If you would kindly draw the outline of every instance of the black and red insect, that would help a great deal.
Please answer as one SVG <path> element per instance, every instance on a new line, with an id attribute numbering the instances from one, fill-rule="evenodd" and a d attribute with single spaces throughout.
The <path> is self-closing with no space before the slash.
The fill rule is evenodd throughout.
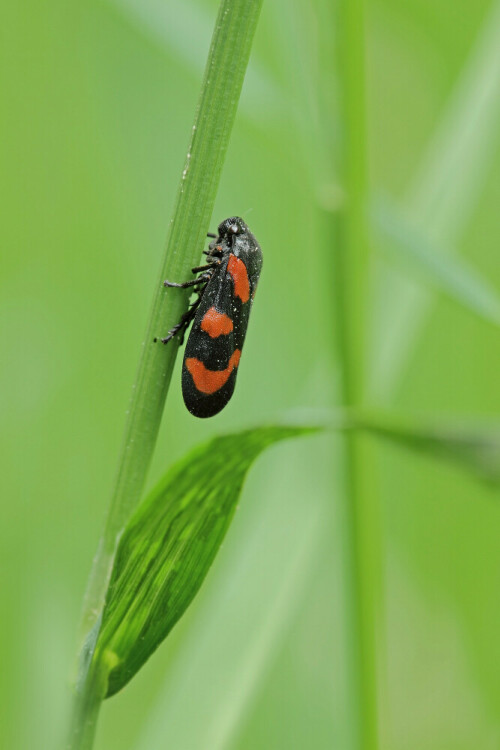
<path id="1" fill-rule="evenodd" d="M 183 283 L 165 281 L 164 286 L 181 288 L 192 287 L 198 296 L 176 326 L 161 341 L 165 344 L 179 334 L 181 345 L 188 326 L 193 322 L 185 350 L 182 368 L 182 388 L 184 401 L 188 410 L 196 417 L 210 417 L 221 411 L 232 396 L 251 309 L 262 266 L 262 251 L 256 239 L 240 217 L 230 217 L 218 226 L 218 236 L 208 235 L 214 238 L 205 252 L 207 263 L 191 270 L 199 274 L 197 278 Z"/>

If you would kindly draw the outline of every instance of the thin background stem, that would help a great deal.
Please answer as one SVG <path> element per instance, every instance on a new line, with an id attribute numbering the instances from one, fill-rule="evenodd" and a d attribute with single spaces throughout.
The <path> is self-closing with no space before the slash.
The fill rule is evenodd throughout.
<path id="1" fill-rule="evenodd" d="M 369 275 L 370 251 L 367 236 L 367 181 L 364 52 L 364 0 L 341 0 L 338 33 L 339 89 L 341 124 L 340 172 L 345 202 L 338 221 L 338 284 L 340 348 L 342 368 L 342 393 L 344 406 L 357 408 L 364 404 L 366 387 L 367 313 L 370 303 Z M 358 730 L 358 746 L 364 750 L 375 750 L 378 746 L 376 684 L 375 614 L 378 566 L 378 528 L 372 448 L 366 436 L 353 431 L 346 434 L 346 476 L 345 511 L 347 538 L 348 579 L 347 583 L 352 661 L 352 675 L 358 711 L 354 725 Z"/>
<path id="2" fill-rule="evenodd" d="M 367 313 L 370 303 L 369 275 L 370 251 L 367 235 L 367 169 L 365 121 L 364 0 L 340 0 L 335 11 L 327 0 L 319 0 L 320 16 L 319 33 L 321 88 L 320 117 L 323 142 L 330 158 L 330 175 L 336 175 L 340 186 L 330 191 L 335 201 L 325 206 L 325 259 L 331 257 L 331 246 L 335 249 L 335 297 L 338 325 L 332 325 L 334 344 L 339 353 L 342 405 L 350 409 L 362 408 L 365 403 L 366 385 Z M 376 750 L 378 746 L 376 689 L 375 613 L 377 592 L 380 585 L 378 515 L 375 490 L 376 478 L 370 438 L 356 431 L 346 431 L 344 452 L 345 482 L 343 515 L 345 544 L 344 565 L 347 648 L 348 691 L 351 714 L 352 744 L 358 750 Z"/>

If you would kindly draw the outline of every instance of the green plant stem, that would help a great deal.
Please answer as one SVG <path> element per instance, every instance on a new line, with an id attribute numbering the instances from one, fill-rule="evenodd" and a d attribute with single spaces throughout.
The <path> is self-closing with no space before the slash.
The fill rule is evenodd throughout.
<path id="1" fill-rule="evenodd" d="M 128 413 L 116 479 L 105 525 L 86 595 L 83 628 L 85 634 L 94 623 L 101 609 L 117 538 L 140 498 L 155 445 L 178 346 L 174 341 L 168 347 L 153 343 L 154 338 L 163 335 L 176 324 L 187 307 L 190 291 L 163 288 L 164 278 L 180 281 L 191 277 L 190 269 L 199 262 L 214 205 L 216 194 L 261 6 L 263 0 L 222 0 L 211 45 L 190 143 L 167 239 L 165 255 L 157 281 Z"/>
<path id="2" fill-rule="evenodd" d="M 69 738 L 67 747 L 71 750 L 90 750 L 93 746 L 99 713 L 106 690 L 106 672 L 95 669 L 86 674 L 77 686 L 73 706 L 73 713 Z"/>
<path id="3" fill-rule="evenodd" d="M 188 305 L 189 291 L 165 289 L 162 283 L 165 277 L 178 282 L 190 277 L 190 268 L 199 263 L 213 209 L 222 168 L 235 116 L 261 6 L 263 0 L 221 0 L 187 155 L 167 238 L 165 254 L 157 281 L 128 412 L 116 478 L 103 533 L 93 565 L 84 602 L 81 635 L 87 634 L 101 613 L 117 541 L 127 521 L 140 499 L 155 445 L 178 346 L 174 342 L 165 347 L 153 342 L 176 324 Z M 98 709 L 86 684 L 76 693 L 76 704 L 82 710 L 75 710 L 71 737 L 91 736 L 92 717 L 97 718 Z M 85 744 L 69 744 L 75 748 L 91 747 L 91 739 Z"/>
<path id="4" fill-rule="evenodd" d="M 338 306 L 342 403 L 349 409 L 361 408 L 365 402 L 366 342 L 366 323 L 370 294 L 368 281 L 370 257 L 366 228 L 367 214 L 367 181 L 365 113 L 364 48 L 364 17 L 363 0 L 341 0 L 337 17 L 338 73 L 340 117 L 340 136 L 337 152 L 338 169 L 343 193 L 343 202 L 337 216 L 332 213 L 332 225 L 336 234 L 337 276 L 336 293 Z M 345 563 L 347 631 L 349 640 L 353 738 L 354 747 L 364 750 L 374 750 L 378 747 L 377 726 L 375 642 L 376 623 L 375 610 L 378 585 L 378 519 L 375 486 L 376 480 L 370 437 L 355 431 L 348 431 L 345 436 L 345 500 L 344 515 L 346 544 Z"/>

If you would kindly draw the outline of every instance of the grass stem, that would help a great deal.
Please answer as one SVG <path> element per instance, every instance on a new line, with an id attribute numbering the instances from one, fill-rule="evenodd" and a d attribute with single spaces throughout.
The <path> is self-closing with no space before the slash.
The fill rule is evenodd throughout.
<path id="1" fill-rule="evenodd" d="M 234 120 L 262 0 L 222 0 L 213 36 L 187 156 L 168 233 L 165 254 L 157 281 L 128 412 L 116 478 L 105 526 L 93 567 L 86 598 L 82 632 L 87 633 L 95 621 L 101 609 L 117 538 L 140 499 L 156 441 L 178 347 L 175 342 L 168 347 L 153 343 L 154 337 L 163 335 L 176 324 L 187 307 L 190 292 L 163 288 L 162 282 L 166 278 L 180 281 L 191 277 L 190 270 L 200 259 L 213 209 L 221 172 Z"/>
<path id="2" fill-rule="evenodd" d="M 73 703 L 73 712 L 69 737 L 67 746 L 68 750 L 90 750 L 93 746 L 99 713 L 106 690 L 106 673 L 98 669 L 88 670 L 77 686 Z"/>
<path id="3" fill-rule="evenodd" d="M 220 176 L 235 116 L 261 6 L 263 0 L 221 0 L 182 176 L 168 233 L 164 257 L 156 284 L 127 416 L 117 473 L 104 529 L 93 565 L 86 593 L 81 628 L 81 637 L 88 633 L 97 620 L 102 609 L 117 541 L 127 521 L 140 499 L 155 446 L 178 347 L 175 342 L 166 347 L 154 343 L 155 337 L 163 335 L 176 324 L 188 305 L 189 292 L 164 288 L 162 283 L 165 278 L 180 281 L 190 277 L 190 269 L 198 263 L 204 246 L 219 183 Z M 84 684 L 78 687 L 75 698 L 75 708 L 69 746 L 72 750 L 91 748 L 100 702 L 99 692 L 96 696 L 94 682 L 89 673 Z"/>

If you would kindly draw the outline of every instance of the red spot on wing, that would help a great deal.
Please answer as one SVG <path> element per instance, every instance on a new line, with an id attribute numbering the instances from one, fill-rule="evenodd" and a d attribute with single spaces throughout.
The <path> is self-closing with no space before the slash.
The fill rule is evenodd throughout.
<path id="1" fill-rule="evenodd" d="M 234 285 L 234 294 L 241 299 L 242 303 L 246 303 L 250 297 L 250 285 L 246 267 L 242 260 L 231 254 L 229 258 L 228 266 L 228 270 L 233 279 Z"/>
<path id="2" fill-rule="evenodd" d="M 202 362 L 196 358 L 186 358 L 185 363 L 186 367 L 193 379 L 194 384 L 197 390 L 208 395 L 215 393 L 226 384 L 233 370 L 238 367 L 241 354 L 240 350 L 236 349 L 233 353 L 225 370 L 216 371 L 208 370 Z"/>
<path id="3" fill-rule="evenodd" d="M 226 314 L 218 312 L 215 307 L 212 306 L 205 314 L 201 322 L 201 329 L 207 333 L 208 333 L 211 338 L 216 338 L 222 335 L 227 335 L 233 331 L 233 321 Z"/>

